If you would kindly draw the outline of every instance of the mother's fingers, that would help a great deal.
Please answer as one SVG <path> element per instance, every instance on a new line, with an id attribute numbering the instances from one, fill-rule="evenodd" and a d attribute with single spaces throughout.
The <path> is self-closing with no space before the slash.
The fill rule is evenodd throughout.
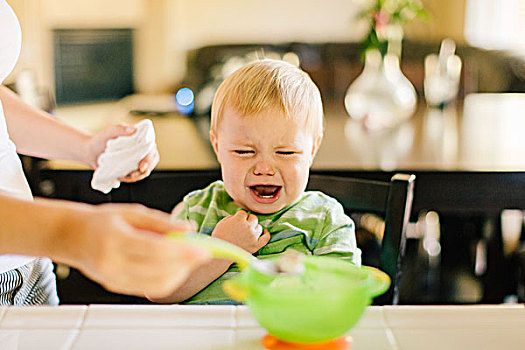
<path id="1" fill-rule="evenodd" d="M 118 178 L 119 181 L 124 182 L 133 182 L 138 181 L 137 179 L 142 176 L 141 172 L 139 170 L 135 170 L 123 177 Z"/>
<path id="2" fill-rule="evenodd" d="M 159 155 L 158 150 L 155 148 L 153 151 L 148 154 L 145 158 L 140 161 L 138 169 L 143 174 L 149 174 L 154 168 L 157 165 L 160 158 Z"/>
<path id="3" fill-rule="evenodd" d="M 125 204 L 118 206 L 125 221 L 135 229 L 143 229 L 150 232 L 165 233 L 172 231 L 177 231 L 188 232 L 193 230 L 191 223 L 184 221 L 172 221 L 169 214 L 161 211 L 147 208 L 141 205 Z"/>
<path id="4" fill-rule="evenodd" d="M 125 240 L 122 245 L 115 247 L 112 256 L 99 265 L 95 271 L 87 271 L 89 276 L 95 279 L 110 291 L 141 296 L 148 295 L 163 297 L 177 289 L 186 279 L 190 271 L 210 259 L 209 252 L 192 245 L 187 245 L 173 241 L 166 237 L 138 233 Z"/>
<path id="5" fill-rule="evenodd" d="M 143 273 L 139 270 L 131 271 L 125 274 L 116 274 L 110 278 L 104 278 L 98 282 L 106 289 L 111 292 L 136 296 L 143 297 L 147 295 L 161 298 L 166 296 L 174 291 L 186 280 L 192 269 L 184 266 L 180 266 L 174 273 L 168 273 L 154 269 L 149 269 L 147 273 Z M 128 265 L 128 270 L 132 267 Z"/>
<path id="6" fill-rule="evenodd" d="M 147 155 L 140 161 L 136 170 L 134 170 L 125 176 L 118 179 L 119 181 L 124 182 L 135 182 L 143 179 L 150 175 L 150 174 L 158 163 L 160 158 L 158 151 L 155 147 L 155 149 Z"/>

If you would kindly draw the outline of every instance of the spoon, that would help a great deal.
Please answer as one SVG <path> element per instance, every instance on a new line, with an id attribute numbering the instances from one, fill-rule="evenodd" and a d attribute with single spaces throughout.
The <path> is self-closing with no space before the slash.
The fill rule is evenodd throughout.
<path id="1" fill-rule="evenodd" d="M 195 233 L 186 233 L 173 232 L 166 234 L 171 238 L 182 243 L 195 245 L 206 249 L 211 253 L 212 257 L 217 258 L 229 259 L 236 262 L 240 270 L 251 267 L 262 273 L 267 275 L 286 274 L 300 274 L 304 272 L 305 268 L 303 262 L 304 254 L 290 249 L 285 251 L 277 260 L 259 259 L 255 257 L 243 249 L 226 241 L 203 234 Z"/>

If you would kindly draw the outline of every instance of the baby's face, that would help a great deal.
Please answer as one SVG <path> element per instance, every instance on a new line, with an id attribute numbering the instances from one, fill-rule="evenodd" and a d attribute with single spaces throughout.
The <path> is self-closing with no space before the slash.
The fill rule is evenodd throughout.
<path id="1" fill-rule="evenodd" d="M 222 176 L 227 192 L 241 208 L 263 214 L 274 213 L 294 203 L 305 189 L 308 179 L 309 170 L 321 139 L 315 140 L 311 134 L 294 121 L 286 118 L 281 113 L 271 110 L 265 111 L 255 116 L 241 117 L 234 109 L 226 108 L 216 133 L 210 133 L 210 138 L 222 169 Z"/>

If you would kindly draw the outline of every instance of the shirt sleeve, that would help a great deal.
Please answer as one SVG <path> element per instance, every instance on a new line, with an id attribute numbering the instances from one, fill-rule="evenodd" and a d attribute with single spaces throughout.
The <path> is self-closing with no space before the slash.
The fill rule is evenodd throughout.
<path id="1" fill-rule="evenodd" d="M 183 199 L 181 209 L 173 217 L 175 220 L 190 221 L 197 231 L 200 227 L 200 223 L 192 212 L 192 208 L 194 208 L 196 201 L 197 203 L 199 198 L 202 191 L 199 190 L 188 193 Z"/>
<path id="2" fill-rule="evenodd" d="M 355 232 L 355 226 L 353 220 L 344 213 L 344 210 L 340 203 L 334 201 L 325 206 L 325 218 L 323 223 L 321 236 L 313 252 L 314 255 L 322 255 L 338 257 L 349 261 L 358 266 L 361 266 L 361 251 L 357 246 Z"/>
<path id="3" fill-rule="evenodd" d="M 216 195 L 220 192 L 222 182 L 215 181 L 203 189 L 195 190 L 187 194 L 183 199 L 183 208 L 173 216 L 175 220 L 183 220 L 190 221 L 196 230 L 196 231 L 201 232 L 206 217 L 210 215 L 210 207 L 217 207 L 214 203 Z"/>

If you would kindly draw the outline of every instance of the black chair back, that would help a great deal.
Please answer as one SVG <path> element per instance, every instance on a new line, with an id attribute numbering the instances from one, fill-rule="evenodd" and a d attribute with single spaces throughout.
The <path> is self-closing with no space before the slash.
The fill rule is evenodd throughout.
<path id="1" fill-rule="evenodd" d="M 407 225 L 409 220 L 413 198 L 415 175 L 401 174 L 396 174 L 392 177 L 390 182 L 378 181 L 345 177 L 312 174 L 307 189 L 312 190 L 319 190 L 336 199 L 342 204 L 347 213 L 355 212 L 372 213 L 379 215 L 384 219 L 385 227 L 381 244 L 380 263 L 378 267 L 390 275 L 392 282 L 390 287 L 386 294 L 375 299 L 375 304 L 397 304 L 399 300 L 399 287 L 401 279 L 401 265 L 405 250 Z"/>

